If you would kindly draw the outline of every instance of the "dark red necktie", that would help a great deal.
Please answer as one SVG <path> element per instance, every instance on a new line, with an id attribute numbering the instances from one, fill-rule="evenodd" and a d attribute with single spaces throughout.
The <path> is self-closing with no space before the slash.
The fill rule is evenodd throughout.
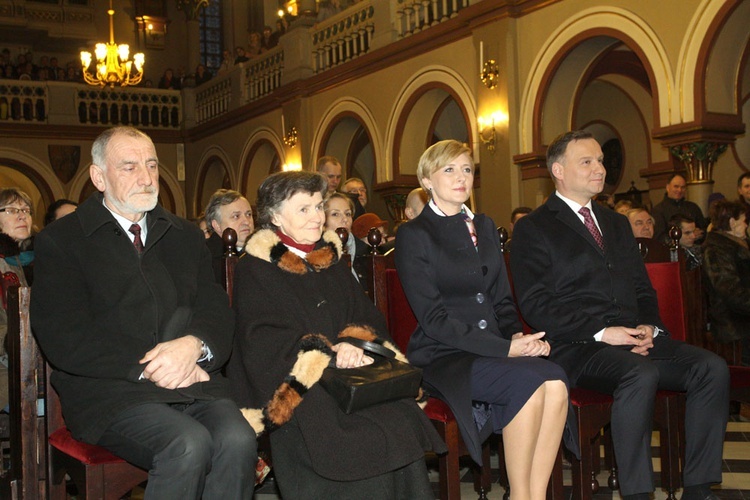
<path id="1" fill-rule="evenodd" d="M 583 217 L 585 226 L 591 234 L 594 239 L 602 250 L 606 250 L 605 249 L 604 243 L 602 235 L 597 226 L 590 212 L 590 209 L 586 207 L 582 207 L 579 212 Z"/>
<path id="2" fill-rule="evenodd" d="M 136 250 L 140 255 L 143 252 L 144 246 L 140 236 L 141 232 L 141 225 L 133 223 L 129 229 L 130 232 L 134 235 L 134 239 L 133 243 Z"/>

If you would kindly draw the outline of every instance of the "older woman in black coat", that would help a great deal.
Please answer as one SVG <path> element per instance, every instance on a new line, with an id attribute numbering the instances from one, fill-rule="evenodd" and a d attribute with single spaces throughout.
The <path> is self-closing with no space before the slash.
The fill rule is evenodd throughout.
<path id="1" fill-rule="evenodd" d="M 334 344 L 339 336 L 350 336 L 390 343 L 383 317 L 366 297 L 345 263 L 340 261 L 341 242 L 334 232 L 324 232 L 323 196 L 327 190 L 327 180 L 319 174 L 308 172 L 282 172 L 265 179 L 258 192 L 259 229 L 247 243 L 245 256 L 236 267 L 233 303 L 237 316 L 234 352 L 228 370 L 234 397 L 257 432 L 270 432 L 274 469 L 283 498 L 434 498 L 427 477 L 423 453 L 428 450 L 444 451 L 444 445 L 415 401 L 407 399 L 378 405 L 348 414 L 342 412 L 335 401 L 317 382 L 328 360 L 321 348 L 312 349 L 310 344 L 323 338 L 326 343 Z M 360 348 L 344 343 L 332 345 L 337 368 L 359 367 L 373 362 Z"/>
<path id="2" fill-rule="evenodd" d="M 741 340 L 743 345 L 742 365 L 750 365 L 750 252 L 746 235 L 747 223 L 745 209 L 740 203 L 721 199 L 712 206 L 711 219 L 713 229 L 707 235 L 703 247 L 703 269 L 707 284 L 709 300 L 708 310 L 712 333 L 716 341 L 725 343 Z"/>
<path id="3" fill-rule="evenodd" d="M 475 460 L 480 463 L 480 446 L 491 432 L 502 433 L 509 481 L 513 498 L 540 500 L 544 498 L 569 408 L 566 376 L 560 367 L 539 357 L 549 355 L 550 348 L 542 332 L 524 336 L 512 296 L 494 222 L 481 214 L 474 215 L 466 205 L 473 186 L 474 167 L 470 149 L 457 141 L 447 140 L 432 145 L 421 157 L 417 172 L 421 185 L 430 195 L 430 201 L 417 218 L 401 226 L 396 241 L 396 264 L 405 292 L 419 324 L 409 343 L 408 358 L 414 364 L 423 368 L 425 383 L 432 392 L 447 402 L 456 416 L 465 442 Z"/>

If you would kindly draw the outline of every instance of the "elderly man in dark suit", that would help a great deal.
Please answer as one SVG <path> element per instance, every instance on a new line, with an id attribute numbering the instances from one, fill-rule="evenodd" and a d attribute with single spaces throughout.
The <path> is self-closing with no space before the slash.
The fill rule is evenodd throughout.
<path id="1" fill-rule="evenodd" d="M 151 138 L 134 128 L 119 127 L 103 132 L 92 145 L 91 180 L 99 192 L 78 207 L 77 211 L 46 228 L 36 239 L 36 276 L 31 307 L 31 322 L 41 347 L 53 368 L 52 382 L 59 393 L 67 425 L 75 438 L 102 446 L 126 460 L 149 471 L 146 499 L 202 499 L 251 498 L 253 490 L 256 455 L 255 434 L 229 397 L 228 384 L 220 371 L 231 351 L 234 317 L 226 295 L 214 279 L 206 242 L 198 227 L 158 207 L 158 159 Z"/>
<path id="2" fill-rule="evenodd" d="M 544 331 L 551 346 L 550 358 L 565 369 L 573 385 L 613 394 L 612 431 L 622 493 L 625 499 L 647 499 L 654 488 L 650 444 L 655 391 L 659 389 L 687 391 L 686 434 L 686 458 L 683 472 L 684 500 L 716 499 L 709 486 L 721 481 L 722 447 L 728 412 L 728 368 L 721 358 L 702 349 L 670 338 L 659 317 L 657 301 L 627 219 L 621 215 L 591 203 L 591 198 L 603 189 L 605 174 L 602 151 L 598 142 L 588 132 L 576 131 L 561 135 L 548 147 L 547 164 L 557 189 L 545 204 L 519 221 L 515 228 L 511 267 L 518 301 L 525 320 L 536 330 Z"/>

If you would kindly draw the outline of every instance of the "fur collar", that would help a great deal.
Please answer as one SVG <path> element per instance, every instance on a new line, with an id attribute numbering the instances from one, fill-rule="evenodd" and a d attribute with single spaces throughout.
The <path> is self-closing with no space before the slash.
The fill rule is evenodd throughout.
<path id="1" fill-rule="evenodd" d="M 263 229 L 256 232 L 247 243 L 245 249 L 246 253 L 276 265 L 282 270 L 296 274 L 305 274 L 309 272 L 318 272 L 338 262 L 342 254 L 342 244 L 340 239 L 334 231 L 325 231 L 320 241 L 316 244 L 316 248 L 303 259 L 289 249 L 271 229 Z"/>

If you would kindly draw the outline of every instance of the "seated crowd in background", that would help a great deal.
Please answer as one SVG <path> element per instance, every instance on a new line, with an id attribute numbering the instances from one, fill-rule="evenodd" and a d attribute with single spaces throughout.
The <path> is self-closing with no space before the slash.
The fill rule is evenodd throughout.
<path id="1" fill-rule="evenodd" d="M 80 68 L 80 62 L 74 61 L 68 62 L 64 67 L 60 66 L 57 57 L 51 57 L 44 55 L 39 58 L 38 64 L 34 62 L 34 56 L 30 51 L 16 55 L 15 62 L 12 57 L 9 49 L 5 48 L 0 53 L 0 78 L 9 79 L 15 79 L 37 81 L 60 81 L 75 82 L 79 83 L 83 81 Z"/>
<path id="2" fill-rule="evenodd" d="M 219 189 L 211 196 L 202 218 L 216 281 L 221 282 L 222 232 L 230 226 L 237 232 L 237 250 L 242 256 L 236 271 L 234 295 L 235 336 L 227 371 L 234 401 L 257 434 L 275 429 L 270 435 L 277 478 L 282 494 L 288 498 L 345 495 L 364 498 L 376 488 L 389 488 L 405 498 L 432 498 L 423 458 L 425 450 L 445 451 L 433 428 L 414 401 L 402 400 L 347 415 L 340 413 L 331 397 L 313 380 L 281 420 L 260 411 L 274 404 L 290 373 L 300 373 L 300 343 L 309 340 L 306 334 L 319 333 L 320 349 L 344 368 L 367 365 L 373 361 L 359 347 L 335 343 L 343 334 L 387 343 L 391 340 L 381 315 L 360 289 L 361 276 L 338 264 L 344 249 L 356 260 L 372 250 L 366 236 L 373 227 L 382 232 L 381 253 L 397 245 L 388 235 L 388 221 L 364 209 L 368 202 L 366 184 L 353 176 L 341 184 L 342 166 L 334 157 L 322 157 L 317 172 L 284 172 L 266 177 L 258 191 L 258 231 L 249 201 L 238 191 Z M 514 492 L 543 496 L 557 447 L 533 446 L 530 436 L 544 436 L 545 442 L 559 443 L 567 416 L 567 376 L 558 366 L 538 358 L 552 352 L 542 333 L 523 336 L 509 288 L 493 222 L 484 215 L 471 213 L 466 205 L 475 173 L 470 150 L 453 141 L 443 141 L 424 152 L 417 174 L 421 185 L 407 196 L 405 214 L 410 221 L 401 230 L 396 258 L 407 296 L 419 322 L 409 359 L 424 369 L 426 384 L 457 407 L 463 437 L 476 457 L 479 438 L 506 429 L 505 448 L 526 449 L 527 464 L 507 464 L 516 470 Z M 708 285 L 713 332 L 718 341 L 742 340 L 744 364 L 750 364 L 750 292 L 741 285 L 750 279 L 750 253 L 747 240 L 747 208 L 737 202 L 719 201 L 711 207 L 712 227 L 701 250 L 695 241 L 702 235 L 695 219 L 680 212 L 680 207 L 695 208 L 668 193 L 685 189 L 668 185 L 666 198 L 673 212 L 667 223 L 682 229 L 681 245 L 696 267 L 703 263 Z M 13 273 L 21 285 L 33 283 L 32 200 L 16 188 L 0 189 L 0 271 Z M 149 137 L 131 128 L 119 128 L 101 135 L 91 178 L 100 192 L 84 205 L 86 217 L 108 217 L 132 205 L 113 199 L 106 164 L 112 161 L 107 140 L 154 149 Z M 490 277 L 471 309 L 449 291 L 459 279 L 445 264 L 458 262 L 448 250 L 454 241 L 462 241 L 461 265 L 471 268 L 477 255 Z M 126 428 L 111 415 L 110 428 L 95 437 L 80 421 L 78 435 L 109 448 L 142 467 L 152 468 L 153 449 L 141 457 L 117 433 Z M 646 208 L 618 203 L 610 195 L 596 200 L 608 210 L 625 209 L 635 237 L 654 238 L 654 219 Z M 67 257 L 51 242 L 70 238 L 58 226 L 41 239 L 48 275 L 59 272 L 49 264 Z M 63 367 L 68 361 L 59 342 L 52 338 L 52 323 L 45 320 L 42 344 Z M 45 226 L 77 209 L 77 203 L 60 199 L 47 209 Z M 179 219 L 155 207 L 157 191 L 151 191 L 154 206 L 138 209 L 139 214 L 177 225 Z M 0 409 L 8 404 L 7 369 L 0 343 Z M 37 301 L 51 303 L 52 278 L 45 276 Z M 446 183 L 457 175 L 467 188 L 455 200 Z M 209 349 L 200 367 L 211 366 L 211 377 L 222 377 Z M 518 207 L 511 216 L 511 227 L 532 211 L 529 207 Z M 139 369 L 138 387 L 156 382 L 146 369 Z M 229 358 L 226 336 L 216 345 L 222 362 Z M 0 341 L 6 332 L 5 303 L 0 315 Z M 350 233 L 343 245 L 333 230 L 343 227 Z M 539 404 L 539 393 L 546 393 L 555 409 Z M 58 373 L 56 378 L 94 376 L 84 370 L 81 374 Z M 498 386 L 496 381 L 515 378 L 525 383 Z M 157 234 L 149 221 L 143 239 Z M 249 435 L 242 438 L 253 446 L 249 453 L 254 459 L 254 439 Z M 248 490 L 245 477 L 232 487 Z M 450 306 L 437 311 L 436 297 Z M 215 343 L 201 342 L 201 355 Z M 195 263 L 208 259 L 197 249 Z M 169 68 L 164 75 L 169 81 L 177 78 Z M 166 487 L 157 478 L 149 488 Z M 482 391 L 478 387 L 490 385 L 495 391 Z M 130 240 L 138 248 L 138 233 Z M 566 443 L 575 448 L 568 433 Z"/>

